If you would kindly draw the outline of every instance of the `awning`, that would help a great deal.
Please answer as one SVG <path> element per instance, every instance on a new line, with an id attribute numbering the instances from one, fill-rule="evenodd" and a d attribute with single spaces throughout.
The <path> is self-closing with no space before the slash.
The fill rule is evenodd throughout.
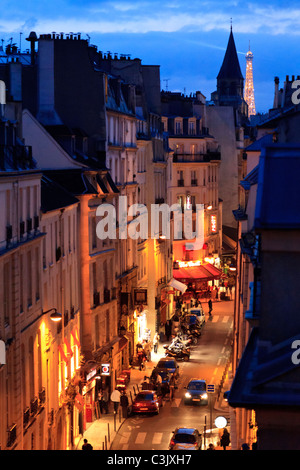
<path id="1" fill-rule="evenodd" d="M 176 280 L 179 280 L 183 282 L 189 282 L 197 280 L 202 280 L 202 281 L 215 279 L 213 274 L 212 274 L 206 269 L 202 266 L 195 266 L 191 267 L 181 268 L 173 270 L 173 275 Z"/>
<path id="2" fill-rule="evenodd" d="M 168 284 L 169 285 L 174 288 L 182 292 L 183 293 L 187 290 L 187 286 L 179 281 L 173 278 L 172 279 Z"/>
<path id="3" fill-rule="evenodd" d="M 202 266 L 207 270 L 213 275 L 215 279 L 219 279 L 222 275 L 222 271 L 217 268 L 213 265 L 209 263 L 206 264 Z"/>

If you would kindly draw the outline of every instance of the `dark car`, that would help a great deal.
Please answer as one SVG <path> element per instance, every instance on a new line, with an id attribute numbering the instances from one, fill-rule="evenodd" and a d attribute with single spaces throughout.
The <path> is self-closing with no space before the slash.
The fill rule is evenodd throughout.
<path id="1" fill-rule="evenodd" d="M 132 413 L 154 413 L 158 414 L 161 406 L 162 406 L 162 397 L 157 395 L 156 391 L 150 390 L 143 390 L 138 393 L 135 398 L 132 405 Z"/>
<path id="2" fill-rule="evenodd" d="M 183 427 L 181 428 L 176 428 L 170 441 L 169 446 L 169 450 L 201 450 L 202 444 L 202 438 L 200 432 L 195 428 L 189 428 Z"/>
<path id="3" fill-rule="evenodd" d="M 208 403 L 208 396 L 206 388 L 206 384 L 205 380 L 197 379 L 192 379 L 186 388 L 186 392 L 184 398 L 184 403 L 187 404 L 196 404 L 207 405 Z"/>
<path id="4" fill-rule="evenodd" d="M 156 366 L 157 371 L 161 376 L 166 375 L 167 372 L 170 375 L 174 374 L 176 379 L 179 377 L 179 366 L 174 358 L 166 357 L 164 357 L 159 360 Z"/>

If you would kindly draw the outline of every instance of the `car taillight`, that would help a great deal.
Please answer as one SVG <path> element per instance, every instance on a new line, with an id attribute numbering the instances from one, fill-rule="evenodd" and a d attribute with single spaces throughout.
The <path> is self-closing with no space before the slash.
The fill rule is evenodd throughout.
<path id="1" fill-rule="evenodd" d="M 175 445 L 175 441 L 172 439 L 171 438 L 170 445 L 174 446 L 172 445 Z"/>

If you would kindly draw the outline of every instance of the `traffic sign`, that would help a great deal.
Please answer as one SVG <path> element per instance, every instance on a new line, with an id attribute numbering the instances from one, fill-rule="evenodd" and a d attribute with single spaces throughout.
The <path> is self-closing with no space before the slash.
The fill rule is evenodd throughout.
<path id="1" fill-rule="evenodd" d="M 207 392 L 210 393 L 214 393 L 215 391 L 215 385 L 213 384 L 208 384 L 207 387 Z"/>

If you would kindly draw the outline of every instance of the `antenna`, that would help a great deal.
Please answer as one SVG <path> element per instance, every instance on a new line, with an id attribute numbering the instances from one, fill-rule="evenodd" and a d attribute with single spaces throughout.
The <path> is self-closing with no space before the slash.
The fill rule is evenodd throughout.
<path id="1" fill-rule="evenodd" d="M 162 80 L 166 82 L 166 91 L 168 91 L 168 81 L 171 79 L 164 79 Z"/>

